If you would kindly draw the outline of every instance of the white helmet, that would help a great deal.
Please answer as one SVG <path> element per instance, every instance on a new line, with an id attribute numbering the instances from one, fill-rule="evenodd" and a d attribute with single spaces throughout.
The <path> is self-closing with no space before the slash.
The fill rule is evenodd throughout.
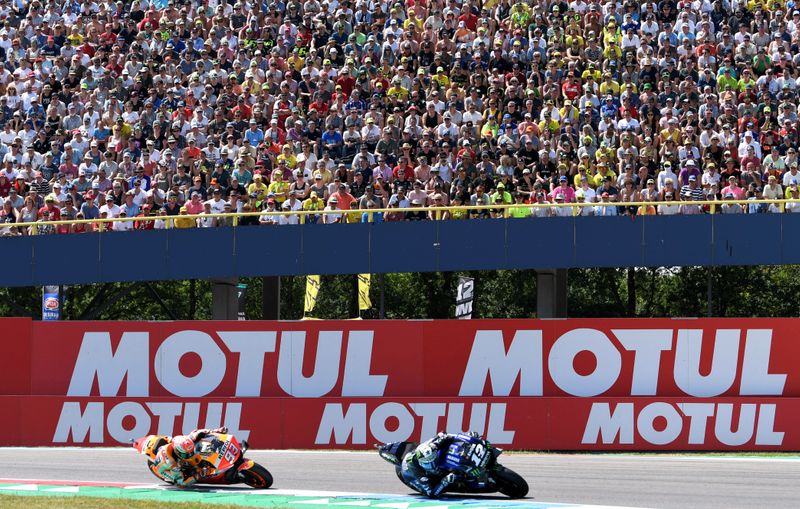
<path id="1" fill-rule="evenodd" d="M 417 459 L 420 466 L 426 470 L 432 470 L 436 468 L 436 461 L 438 457 L 436 448 L 432 444 L 426 443 L 420 445 L 417 450 Z"/>

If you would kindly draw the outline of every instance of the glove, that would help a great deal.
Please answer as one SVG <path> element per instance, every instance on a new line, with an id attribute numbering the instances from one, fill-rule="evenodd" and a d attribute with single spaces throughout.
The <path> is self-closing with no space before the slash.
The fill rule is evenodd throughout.
<path id="1" fill-rule="evenodd" d="M 209 431 L 212 433 L 227 434 L 228 432 L 228 428 L 224 426 L 220 427 Z"/>

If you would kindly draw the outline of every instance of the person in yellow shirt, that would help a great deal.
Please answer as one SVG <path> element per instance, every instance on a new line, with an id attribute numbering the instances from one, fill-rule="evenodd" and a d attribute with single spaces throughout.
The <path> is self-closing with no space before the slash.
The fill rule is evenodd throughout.
<path id="1" fill-rule="evenodd" d="M 317 175 L 321 178 L 322 184 L 326 186 L 333 182 L 333 175 L 326 165 L 324 161 L 319 161 L 317 168 L 313 173 L 313 178 L 316 180 Z"/>
<path id="2" fill-rule="evenodd" d="M 295 47 L 292 52 L 292 55 L 288 57 L 287 61 L 287 65 L 291 68 L 293 68 L 296 72 L 300 72 L 305 64 L 305 60 L 300 54 L 299 48 Z"/>
<path id="3" fill-rule="evenodd" d="M 618 45 L 621 40 L 622 36 L 621 32 L 614 19 L 613 18 L 608 20 L 607 26 L 603 28 L 602 33 L 603 42 L 606 48 L 612 43 Z"/>
<path id="4" fill-rule="evenodd" d="M 604 163 L 610 168 L 614 167 L 616 163 L 616 154 L 614 149 L 605 145 L 606 144 L 601 143 L 601 145 L 596 152 L 595 158 L 598 163 Z"/>
<path id="5" fill-rule="evenodd" d="M 409 91 L 401 86 L 401 82 L 399 78 L 394 78 L 392 81 L 392 85 L 387 91 L 387 97 L 397 97 L 398 101 L 405 102 L 409 95 Z"/>
<path id="6" fill-rule="evenodd" d="M 603 51 L 603 57 L 607 60 L 620 60 L 622 53 L 621 49 L 619 45 L 616 41 L 612 40 L 613 41 L 608 42 L 606 46 Z"/>
<path id="7" fill-rule="evenodd" d="M 120 117 L 119 117 L 112 128 L 113 134 L 128 140 L 132 133 L 132 127 L 127 123 Z"/>
<path id="8" fill-rule="evenodd" d="M 482 126 L 481 131 L 481 136 L 485 138 L 489 138 L 490 137 L 496 139 L 499 133 L 499 127 L 496 118 L 493 116 L 489 116 L 486 123 Z"/>
<path id="9" fill-rule="evenodd" d="M 187 216 L 188 212 L 186 207 L 181 207 L 179 215 L 174 219 L 174 228 L 193 228 L 197 226 L 195 218 L 189 217 Z"/>
<path id="10" fill-rule="evenodd" d="M 490 203 L 497 203 L 498 198 L 501 198 L 501 203 L 506 204 L 512 204 L 513 200 L 512 195 L 506 191 L 505 186 L 502 181 L 496 185 L 496 192 L 490 196 Z"/>
<path id="11" fill-rule="evenodd" d="M 284 161 L 289 169 L 295 169 L 297 163 L 297 159 L 292 149 L 291 145 L 287 143 L 288 144 L 283 145 L 281 154 L 276 158 L 278 163 Z"/>
<path id="12" fill-rule="evenodd" d="M 594 62 L 589 62 L 586 70 L 583 71 L 581 75 L 582 80 L 584 81 L 590 76 L 597 82 L 601 81 L 602 76 L 601 72 L 596 69 Z"/>
<path id="13" fill-rule="evenodd" d="M 674 141 L 675 143 L 679 143 L 681 139 L 681 132 L 678 128 L 678 120 L 674 118 L 670 120 L 667 128 L 660 131 L 660 135 L 662 142 L 666 142 L 670 140 Z"/>
<path id="14" fill-rule="evenodd" d="M 569 98 L 564 101 L 564 106 L 559 111 L 562 122 L 568 119 L 575 126 L 578 122 L 580 113 L 578 109 L 574 107 L 572 102 Z"/>
<path id="15" fill-rule="evenodd" d="M 408 17 L 403 23 L 403 29 L 407 32 L 413 24 L 417 32 L 422 31 L 422 21 L 416 16 L 416 12 L 412 9 L 408 10 Z"/>
<path id="16" fill-rule="evenodd" d="M 248 195 L 256 194 L 256 201 L 263 201 L 268 193 L 268 188 L 263 182 L 262 176 L 260 173 L 256 173 L 253 178 L 254 179 L 253 183 L 248 186 Z"/>
<path id="17" fill-rule="evenodd" d="M 439 83 L 442 88 L 450 86 L 450 80 L 445 72 L 443 67 L 437 67 L 436 71 L 436 75 L 434 75 L 432 79 Z"/>
<path id="18" fill-rule="evenodd" d="M 304 211 L 320 211 L 324 210 L 325 205 L 323 201 L 319 198 L 317 194 L 312 192 L 309 198 L 308 198 L 302 202 L 302 207 Z M 316 223 L 320 220 L 321 216 L 316 214 L 306 216 L 306 223 L 312 224 Z"/>
<path id="19" fill-rule="evenodd" d="M 765 3 L 761 0 L 747 0 L 747 8 L 752 12 L 762 8 L 762 4 L 766 6 L 768 12 L 774 12 L 782 9 L 784 5 L 783 0 L 767 0 Z"/>
<path id="20" fill-rule="evenodd" d="M 525 196 L 520 193 L 515 193 L 515 205 L 520 205 L 519 207 L 515 207 L 508 209 L 508 216 L 512 218 L 524 218 L 531 217 L 532 213 L 531 208 L 524 203 L 524 198 Z"/>
<path id="21" fill-rule="evenodd" d="M 744 92 L 747 88 L 749 86 L 754 89 L 756 85 L 756 81 L 753 79 L 752 75 L 748 69 L 743 69 L 741 78 L 737 81 L 737 90 L 740 92 Z"/>
<path id="22" fill-rule="evenodd" d="M 589 166 L 588 155 L 585 160 L 582 158 L 581 162 L 578 166 L 578 172 L 574 175 L 573 179 L 573 183 L 575 190 L 580 189 L 582 180 L 586 179 L 592 187 L 594 184 L 593 178 L 589 177 Z"/>
<path id="23" fill-rule="evenodd" d="M 359 204 L 358 200 L 353 200 L 350 205 L 350 209 L 351 211 L 346 214 L 346 223 L 350 224 L 355 223 L 360 223 L 362 218 L 362 212 L 357 209 Z"/>
<path id="24" fill-rule="evenodd" d="M 607 164 L 602 162 L 597 164 L 597 173 L 593 177 L 594 188 L 598 188 L 601 187 L 606 177 L 610 177 L 611 181 L 614 182 L 616 181 L 616 175 L 614 171 L 609 168 Z"/>
<path id="25" fill-rule="evenodd" d="M 609 95 L 617 96 L 619 95 L 620 87 L 618 82 L 614 80 L 610 72 L 606 72 L 603 77 L 604 77 L 603 81 L 600 84 L 599 88 L 601 96 Z"/>
<path id="26" fill-rule="evenodd" d="M 442 218 L 457 220 L 465 220 L 468 216 L 468 212 L 467 208 L 463 206 L 464 204 L 460 195 L 456 195 L 453 199 L 452 203 L 452 207 L 445 211 Z"/>
<path id="27" fill-rule="evenodd" d="M 283 180 L 282 170 L 275 170 L 272 175 L 272 180 L 268 188 L 268 194 L 273 194 L 276 201 L 280 206 L 288 198 L 289 186 L 289 182 Z"/>
<path id="28" fill-rule="evenodd" d="M 80 28 L 76 25 L 77 26 L 73 26 L 70 35 L 67 36 L 67 38 L 73 46 L 79 46 L 83 44 L 84 38 L 81 34 Z"/>

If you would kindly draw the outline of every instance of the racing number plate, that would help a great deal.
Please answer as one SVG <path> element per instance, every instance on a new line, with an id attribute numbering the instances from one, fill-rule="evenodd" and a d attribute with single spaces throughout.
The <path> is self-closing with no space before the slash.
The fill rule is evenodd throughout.
<path id="1" fill-rule="evenodd" d="M 217 467 L 220 471 L 228 468 L 235 462 L 239 455 L 240 451 L 236 444 L 231 440 L 227 440 L 223 446 L 220 452 L 220 461 Z"/>
<path id="2" fill-rule="evenodd" d="M 469 457 L 474 466 L 483 468 L 488 460 L 488 449 L 481 443 L 476 443 L 471 447 Z"/>

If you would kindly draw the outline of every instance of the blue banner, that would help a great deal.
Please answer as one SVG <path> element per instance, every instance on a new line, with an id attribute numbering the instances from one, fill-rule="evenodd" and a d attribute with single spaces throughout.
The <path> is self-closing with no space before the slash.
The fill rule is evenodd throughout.
<path id="1" fill-rule="evenodd" d="M 60 297 L 59 286 L 55 285 L 47 285 L 43 287 L 42 312 L 42 320 L 48 321 L 55 320 L 60 320 L 61 308 L 61 301 Z"/>

